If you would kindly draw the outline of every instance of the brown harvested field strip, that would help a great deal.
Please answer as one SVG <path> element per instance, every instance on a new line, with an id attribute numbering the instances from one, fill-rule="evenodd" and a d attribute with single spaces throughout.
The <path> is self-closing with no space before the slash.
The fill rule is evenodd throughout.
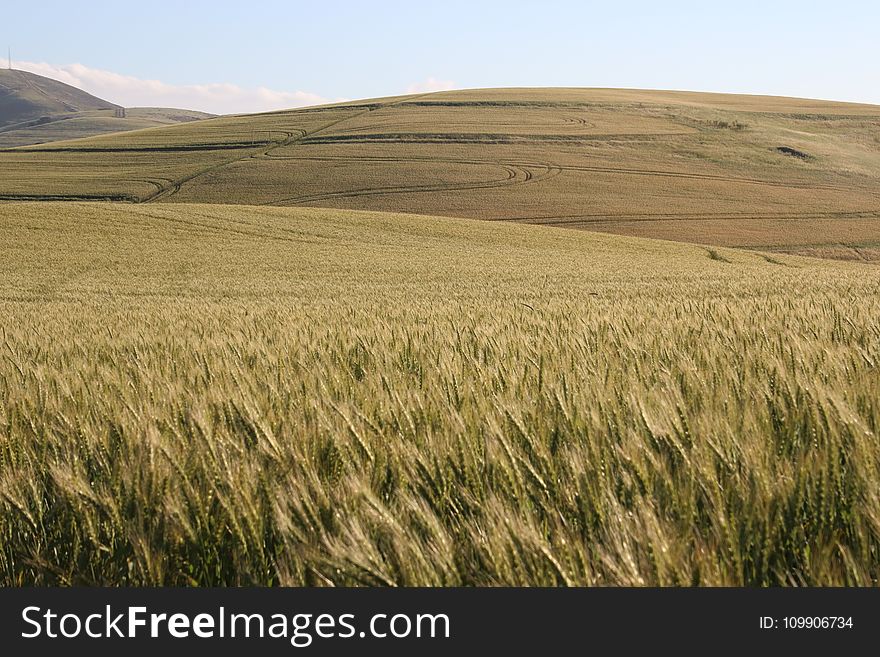
<path id="1" fill-rule="evenodd" d="M 876 259 L 880 212 L 872 218 L 818 217 L 814 218 L 698 218 L 651 218 L 580 221 L 576 218 L 559 221 L 546 220 L 532 223 L 586 229 L 622 235 L 649 237 L 677 241 L 703 243 L 809 255 L 820 255 L 819 250 L 831 250 L 821 257 L 866 260 Z M 867 247 L 868 253 L 860 254 L 857 247 Z"/>

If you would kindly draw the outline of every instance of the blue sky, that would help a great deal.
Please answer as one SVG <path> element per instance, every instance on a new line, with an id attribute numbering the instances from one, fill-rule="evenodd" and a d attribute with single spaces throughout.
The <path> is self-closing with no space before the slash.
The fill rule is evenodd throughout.
<path id="1" fill-rule="evenodd" d="M 76 83 L 90 91 L 126 105 L 179 105 L 216 112 L 252 111 L 338 99 L 374 97 L 427 89 L 514 86 L 603 86 L 764 93 L 880 103 L 880 3 L 874 2 L 697 2 L 478 2 L 381 2 L 313 2 L 59 2 L 44 0 L 38 3 L 7 2 L 0 13 L 0 46 L 12 45 L 14 65 Z"/>

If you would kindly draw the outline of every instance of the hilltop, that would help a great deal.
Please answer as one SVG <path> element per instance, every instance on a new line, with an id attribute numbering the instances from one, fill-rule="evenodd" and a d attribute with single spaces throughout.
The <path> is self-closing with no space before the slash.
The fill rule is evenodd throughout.
<path id="1" fill-rule="evenodd" d="M 208 118 L 213 115 L 187 110 L 156 108 L 141 108 L 127 109 L 124 118 L 115 116 L 120 106 L 87 93 L 77 88 L 59 81 L 20 70 L 0 69 L 0 148 L 6 148 L 120 132 Z"/>
<path id="2" fill-rule="evenodd" d="M 34 120 L 44 117 L 94 110 L 113 110 L 119 106 L 96 97 L 68 84 L 24 71 L 8 69 L 0 69 L 0 127 Z"/>
<path id="3" fill-rule="evenodd" d="M 140 202 L 185 202 L 324 207 L 402 212 L 542 224 L 718 245 L 865 260 L 880 258 L 880 106 L 778 97 L 606 89 L 489 89 L 404 96 L 262 114 L 215 118 L 195 123 L 50 144 L 0 153 L 0 199 L 107 199 Z"/>

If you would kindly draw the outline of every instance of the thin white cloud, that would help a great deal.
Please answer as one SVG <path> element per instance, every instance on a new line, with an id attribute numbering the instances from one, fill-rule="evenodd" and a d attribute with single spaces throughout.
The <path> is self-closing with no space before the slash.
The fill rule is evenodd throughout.
<path id="1" fill-rule="evenodd" d="M 423 81 L 411 84 L 407 89 L 407 94 L 413 94 L 446 91 L 456 88 L 455 82 L 448 80 L 441 80 L 430 77 Z"/>
<path id="2" fill-rule="evenodd" d="M 155 80 L 148 80 L 104 70 L 91 68 L 80 64 L 56 65 L 45 63 L 13 61 L 13 67 L 57 80 L 69 84 L 108 101 L 127 107 L 149 106 L 154 107 L 170 107 L 202 111 L 219 114 L 262 112 L 333 102 L 316 94 L 302 91 L 277 91 L 263 87 L 248 89 L 229 83 L 218 83 L 199 85 L 174 85 Z"/>

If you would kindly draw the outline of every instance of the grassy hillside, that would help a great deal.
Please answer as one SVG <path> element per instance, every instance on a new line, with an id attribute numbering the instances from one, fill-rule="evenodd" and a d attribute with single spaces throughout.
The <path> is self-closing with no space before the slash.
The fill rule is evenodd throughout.
<path id="1" fill-rule="evenodd" d="M 38 119 L 42 117 L 95 110 L 111 110 L 119 106 L 89 94 L 81 90 L 61 82 L 27 72 L 0 68 L 0 127 Z"/>
<path id="2" fill-rule="evenodd" d="M 47 117 L 0 128 L 0 149 L 82 138 L 105 134 L 122 132 L 195 121 L 212 117 L 212 115 L 196 111 L 160 108 L 129 108 L 124 118 L 116 117 L 113 110 L 97 110 L 67 114 L 53 118 Z"/>
<path id="3" fill-rule="evenodd" d="M 339 210 L 166 204 L 149 205 L 32 203 L 0 207 L 0 350 L 0 583 L 225 584 L 876 584 L 880 571 L 880 389 L 879 270 L 873 267 L 532 226 Z"/>
<path id="4" fill-rule="evenodd" d="M 208 118 L 213 115 L 195 111 L 161 108 L 127 108 L 125 118 L 115 117 L 115 111 L 119 106 L 95 97 L 76 88 L 54 80 L 22 71 L 0 69 L 0 149 L 82 138 L 105 134 L 162 126 Z"/>
<path id="5" fill-rule="evenodd" d="M 199 123 L 75 141 L 0 153 L 0 198 L 108 198 L 144 201 L 231 203 L 284 206 L 313 206 L 406 212 L 543 224 L 703 243 L 866 260 L 880 258 L 880 108 L 875 106 L 758 96 L 590 89 L 510 89 L 437 93 L 241 117 L 225 117 Z"/>

